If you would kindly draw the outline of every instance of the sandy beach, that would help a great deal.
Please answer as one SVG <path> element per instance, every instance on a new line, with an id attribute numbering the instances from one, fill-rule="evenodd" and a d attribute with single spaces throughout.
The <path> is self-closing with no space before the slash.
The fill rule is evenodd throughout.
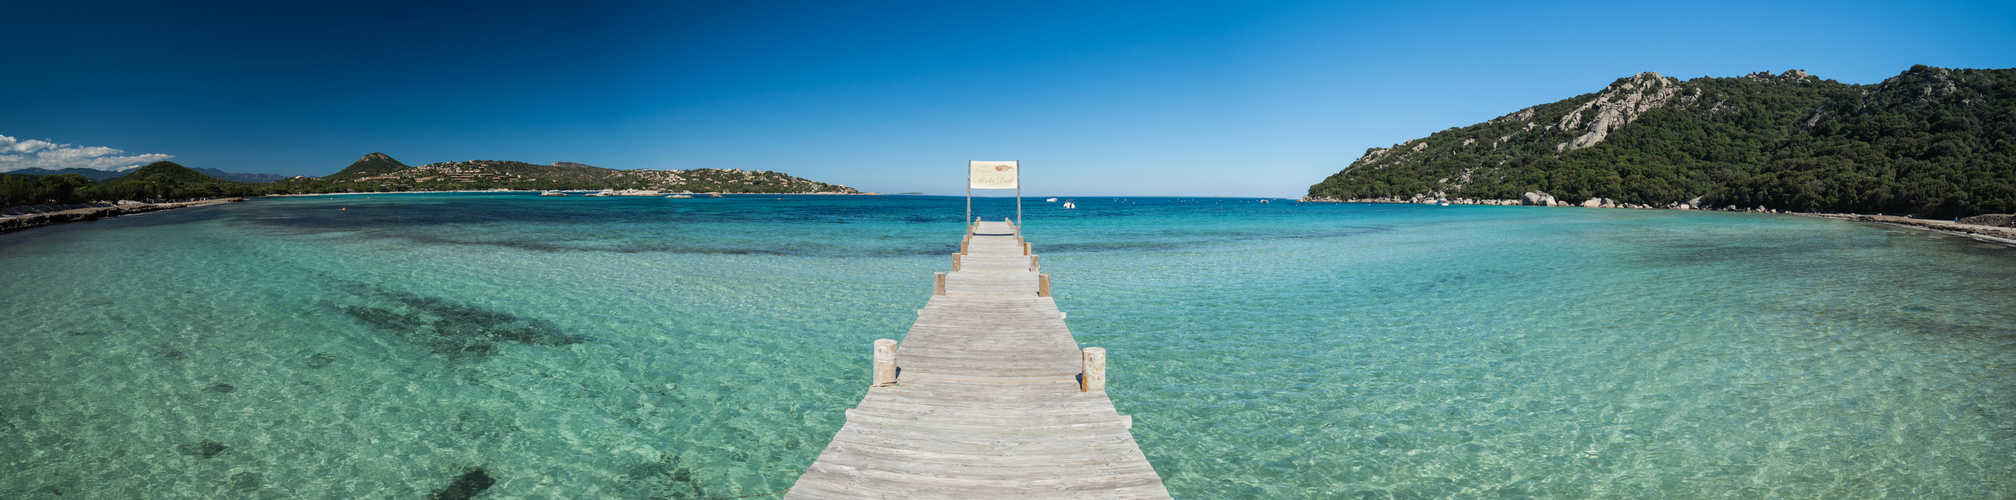
<path id="1" fill-rule="evenodd" d="M 53 212 L 4 217 L 0 219 L 0 234 L 58 224 L 89 221 L 118 216 L 180 208 L 246 201 L 248 198 L 221 198 L 186 202 L 162 203 L 143 203 L 74 209 Z"/>

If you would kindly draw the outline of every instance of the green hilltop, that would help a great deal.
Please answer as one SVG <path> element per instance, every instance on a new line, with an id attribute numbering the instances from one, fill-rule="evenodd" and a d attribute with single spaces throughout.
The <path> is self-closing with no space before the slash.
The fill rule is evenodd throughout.
<path id="1" fill-rule="evenodd" d="M 1867 213 L 1900 213 L 1944 217 L 2016 211 L 2016 69 L 1945 69 L 1919 65 L 1876 85 L 1852 85 L 1816 78 L 1801 71 L 1682 81 L 1648 72 L 1618 80 L 1599 92 L 1535 106 L 1483 123 L 1446 130 L 1386 148 L 1369 148 L 1363 157 L 1309 189 L 1311 200 L 1460 198 L 1515 199 L 1527 192 L 1544 192 L 1570 204 L 1601 197 L 1619 203 L 1666 206 L 1698 200 L 1700 206 Z"/>
<path id="2" fill-rule="evenodd" d="M 366 155 L 342 170 L 323 178 L 332 181 L 342 181 L 393 173 L 412 168 L 381 152 L 374 152 Z"/>

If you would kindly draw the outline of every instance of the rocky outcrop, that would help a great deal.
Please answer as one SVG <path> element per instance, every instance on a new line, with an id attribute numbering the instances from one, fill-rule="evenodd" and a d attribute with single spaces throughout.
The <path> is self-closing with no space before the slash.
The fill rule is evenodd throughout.
<path id="1" fill-rule="evenodd" d="M 1960 218 L 1956 222 L 1962 224 L 1997 227 L 2016 228 L 2016 214 L 1985 214 L 1970 217 Z"/>
<path id="2" fill-rule="evenodd" d="M 1557 204 L 1557 200 L 1552 196 L 1543 192 L 1527 192 L 1522 195 L 1522 205 L 1535 206 L 1553 206 Z"/>
<path id="3" fill-rule="evenodd" d="M 1556 144 L 1556 151 L 1567 151 L 1589 147 L 1601 142 L 1609 133 L 1635 120 L 1649 110 L 1663 106 L 1680 93 L 1679 80 L 1664 77 L 1654 72 L 1644 72 L 1606 88 L 1597 98 L 1586 103 L 1563 116 L 1558 124 L 1560 129 L 1566 131 L 1580 130 L 1582 134 L 1567 142 Z"/>

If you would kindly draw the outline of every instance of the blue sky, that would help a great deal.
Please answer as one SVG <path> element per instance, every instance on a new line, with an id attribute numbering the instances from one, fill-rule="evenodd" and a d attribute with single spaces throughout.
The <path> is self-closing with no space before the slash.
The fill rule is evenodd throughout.
<path id="1" fill-rule="evenodd" d="M 1848 83 L 1875 83 L 1917 64 L 1961 68 L 2016 68 L 2016 2 L 1690 2 L 1632 5 L 1604 2 L 1160 2 L 540 3 L 513 5 L 505 2 L 183 3 L 8 2 L 0 7 L 0 46 L 9 48 L 0 83 L 0 162 L 107 167 L 166 157 L 184 165 L 238 172 L 327 175 L 376 150 L 411 164 L 478 159 L 578 162 L 612 168 L 734 168 L 772 170 L 882 192 L 962 193 L 964 161 L 1022 159 L 1030 195 L 1294 196 L 1374 148 L 1600 89 L 1620 77 L 1647 70 L 1683 78 L 1793 69 Z"/>

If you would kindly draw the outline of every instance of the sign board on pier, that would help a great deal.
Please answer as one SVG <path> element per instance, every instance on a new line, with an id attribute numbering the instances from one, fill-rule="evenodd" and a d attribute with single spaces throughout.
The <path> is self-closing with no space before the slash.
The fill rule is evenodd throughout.
<path id="1" fill-rule="evenodd" d="M 1019 189 L 1019 161 L 969 161 L 969 189 Z"/>

